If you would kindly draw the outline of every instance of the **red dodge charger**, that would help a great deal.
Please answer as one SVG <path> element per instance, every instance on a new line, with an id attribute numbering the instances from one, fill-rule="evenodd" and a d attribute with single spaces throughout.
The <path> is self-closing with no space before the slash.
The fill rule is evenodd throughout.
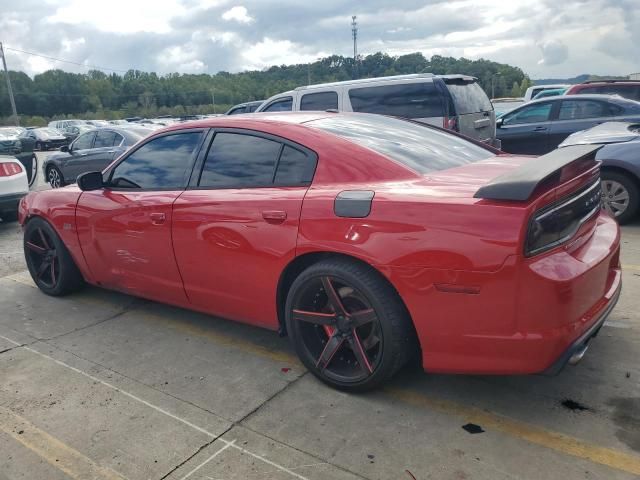
<path id="1" fill-rule="evenodd" d="M 324 382 L 341 389 L 364 390 L 386 381 L 411 358 L 419 356 L 425 371 L 489 374 L 553 373 L 580 359 L 618 299 L 621 286 L 619 253 L 620 235 L 616 222 L 600 209 L 599 165 L 594 156 L 599 146 L 571 146 L 537 158 L 508 155 L 440 129 L 408 121 L 375 115 L 308 112 L 221 117 L 174 126 L 153 134 L 126 152 L 104 171 L 81 174 L 77 186 L 28 194 L 20 204 L 26 262 L 36 285 L 48 295 L 65 295 L 87 283 L 287 333 L 304 365 Z"/>

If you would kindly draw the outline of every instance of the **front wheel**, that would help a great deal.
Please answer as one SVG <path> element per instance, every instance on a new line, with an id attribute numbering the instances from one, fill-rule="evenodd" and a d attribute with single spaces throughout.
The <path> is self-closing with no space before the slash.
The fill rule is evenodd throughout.
<path id="1" fill-rule="evenodd" d="M 51 187 L 55 189 L 56 188 L 60 188 L 65 185 L 62 173 L 56 166 L 52 166 L 47 169 L 47 180 Z"/>
<path id="2" fill-rule="evenodd" d="M 84 282 L 83 278 L 66 247 L 51 225 L 41 218 L 34 218 L 27 223 L 24 233 L 23 245 L 26 263 L 32 278 L 40 290 L 49 295 L 56 296 L 62 296 L 77 290 L 83 286 Z"/>
<path id="3" fill-rule="evenodd" d="M 300 359 L 309 370 L 323 382 L 342 390 L 361 391 L 374 388 L 385 382 L 405 364 L 415 347 L 414 336 L 410 318 L 397 294 L 378 272 L 366 265 L 344 259 L 330 259 L 313 265 L 300 274 L 292 284 L 286 303 L 286 324 L 288 333 Z"/>
<path id="4" fill-rule="evenodd" d="M 620 224 L 626 223 L 633 219 L 637 214 L 640 207 L 640 197 L 638 187 L 630 176 L 618 172 L 610 171 L 604 171 L 601 176 L 602 196 L 602 208 L 612 215 Z"/>

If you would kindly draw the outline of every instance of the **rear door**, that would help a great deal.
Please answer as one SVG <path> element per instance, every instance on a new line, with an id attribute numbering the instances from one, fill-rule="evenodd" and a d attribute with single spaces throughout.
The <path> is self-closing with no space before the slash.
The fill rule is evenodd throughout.
<path id="1" fill-rule="evenodd" d="M 611 120 L 614 115 L 614 111 L 610 108 L 609 104 L 603 101 L 581 98 L 578 96 L 572 96 L 569 99 L 561 101 L 559 110 L 557 114 L 550 124 L 549 141 L 549 147 L 555 148 L 572 133 L 590 128 L 601 123 Z"/>
<path id="2" fill-rule="evenodd" d="M 279 278 L 286 265 L 295 257 L 300 212 L 303 199 L 311 182 L 316 163 L 316 154 L 299 145 L 290 143 L 281 138 L 250 131 L 231 129 L 221 129 L 216 132 L 208 152 L 199 160 L 201 173 L 193 176 L 190 188 L 176 200 L 173 210 L 173 238 L 174 250 L 187 295 L 196 308 L 228 318 L 276 329 L 278 325 L 276 306 L 276 295 Z"/>
<path id="3" fill-rule="evenodd" d="M 104 129 L 99 129 L 96 133 L 93 148 L 87 152 L 82 165 L 83 173 L 89 171 L 103 171 L 123 150 L 118 146 L 123 142 L 123 137 L 115 131 Z"/>
<path id="4" fill-rule="evenodd" d="M 554 101 L 548 101 L 539 103 L 528 104 L 502 116 L 498 123 L 497 136 L 502 142 L 502 150 L 509 153 L 528 154 L 538 155 L 546 153 L 553 149 L 549 146 L 548 137 Z"/>
<path id="5" fill-rule="evenodd" d="M 328 90 L 324 91 L 315 91 L 305 92 L 303 91 L 299 97 L 299 105 L 293 110 L 311 111 L 341 110 L 342 106 L 338 94 L 335 90 Z"/>
<path id="6" fill-rule="evenodd" d="M 171 234 L 173 203 L 183 192 L 187 184 L 204 135 L 203 129 L 171 132 L 152 138 L 127 155 L 106 173 L 108 183 L 103 189 L 83 192 L 78 202 L 76 214 L 79 241 L 86 261 L 95 279 L 102 285 L 136 295 L 168 303 L 184 305 L 187 300 L 173 252 Z"/>
<path id="7" fill-rule="evenodd" d="M 495 138 L 496 134 L 495 113 L 491 102 L 486 94 L 475 79 L 459 78 L 443 78 L 446 88 L 451 96 L 457 119 L 458 131 L 464 135 L 485 142 L 490 142 Z"/>

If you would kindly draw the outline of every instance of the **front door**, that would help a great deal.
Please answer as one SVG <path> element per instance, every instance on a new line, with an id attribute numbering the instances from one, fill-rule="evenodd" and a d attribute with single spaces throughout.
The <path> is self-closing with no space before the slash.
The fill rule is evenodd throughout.
<path id="1" fill-rule="evenodd" d="M 85 259 L 96 281 L 105 286 L 143 297 L 175 304 L 185 305 L 187 300 L 173 252 L 171 234 L 173 204 L 186 187 L 204 132 L 196 130 L 182 133 L 171 133 L 155 137 L 131 152 L 105 174 L 106 187 L 100 190 L 83 192 L 78 203 L 76 216 L 79 239 Z"/>
<path id="2" fill-rule="evenodd" d="M 75 183 L 78 175 L 87 171 L 87 162 L 91 152 L 96 135 L 96 131 L 89 131 L 77 137 L 77 138 L 69 147 L 68 151 L 69 155 L 65 159 L 62 170 L 63 172 L 65 183 Z"/>
<path id="3" fill-rule="evenodd" d="M 192 179 L 192 187 L 175 201 L 173 216 L 173 233 L 174 249 L 187 294 L 195 307 L 213 314 L 274 329 L 278 327 L 276 307 L 276 292 L 281 273 L 295 255 L 301 206 L 315 169 L 316 155 L 298 145 L 290 144 L 282 139 L 252 132 L 225 129 L 216 133 L 202 168 L 201 177 Z"/>
<path id="4" fill-rule="evenodd" d="M 553 102 L 544 102 L 524 106 L 504 115 L 498 123 L 497 136 L 501 141 L 501 147 L 503 151 L 516 154 L 530 154 L 539 155 L 547 153 L 554 148 L 549 148 L 548 139 L 550 124 L 550 118 Z"/>

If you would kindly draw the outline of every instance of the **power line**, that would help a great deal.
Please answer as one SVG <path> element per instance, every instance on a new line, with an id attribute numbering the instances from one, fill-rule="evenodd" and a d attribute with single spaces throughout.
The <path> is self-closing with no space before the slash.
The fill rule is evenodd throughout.
<path id="1" fill-rule="evenodd" d="M 102 70 L 107 70 L 115 72 L 125 73 L 129 70 L 116 69 L 112 68 L 86 64 L 69 60 L 62 59 L 50 56 L 18 49 L 9 47 L 8 48 L 5 44 L 4 49 L 25 54 L 52 60 L 76 65 L 91 69 Z"/>

